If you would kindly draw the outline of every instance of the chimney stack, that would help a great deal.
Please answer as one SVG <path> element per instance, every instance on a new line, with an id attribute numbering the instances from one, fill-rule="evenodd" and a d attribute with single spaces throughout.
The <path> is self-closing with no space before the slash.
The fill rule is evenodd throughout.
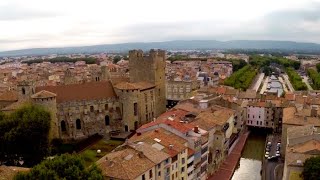
<path id="1" fill-rule="evenodd" d="M 197 126 L 194 127 L 194 132 L 197 133 L 199 133 L 199 127 Z"/>

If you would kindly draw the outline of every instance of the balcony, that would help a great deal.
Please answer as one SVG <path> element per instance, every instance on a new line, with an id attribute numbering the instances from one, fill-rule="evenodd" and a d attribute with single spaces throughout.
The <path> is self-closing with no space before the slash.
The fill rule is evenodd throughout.
<path id="1" fill-rule="evenodd" d="M 194 161 L 194 156 L 192 156 L 188 158 L 187 163 L 188 164 Z"/>
<path id="2" fill-rule="evenodd" d="M 194 165 L 191 165 L 191 166 L 187 168 L 187 172 L 188 174 L 194 170 Z"/>

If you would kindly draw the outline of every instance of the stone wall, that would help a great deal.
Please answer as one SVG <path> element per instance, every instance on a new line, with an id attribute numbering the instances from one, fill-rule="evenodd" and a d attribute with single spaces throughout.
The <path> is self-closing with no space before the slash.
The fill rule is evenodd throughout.
<path id="1" fill-rule="evenodd" d="M 112 98 L 107 99 L 90 100 L 67 102 L 57 104 L 57 124 L 59 131 L 59 135 L 61 139 L 66 140 L 78 140 L 86 138 L 95 134 L 99 134 L 104 135 L 112 130 L 118 130 L 123 131 L 123 123 L 121 117 L 121 109 L 119 105 L 118 99 Z"/>

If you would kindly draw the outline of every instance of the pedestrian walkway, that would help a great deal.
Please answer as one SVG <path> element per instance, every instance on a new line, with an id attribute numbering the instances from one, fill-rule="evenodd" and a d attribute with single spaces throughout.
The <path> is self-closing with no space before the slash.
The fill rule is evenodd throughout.
<path id="1" fill-rule="evenodd" d="M 225 160 L 219 168 L 212 176 L 207 179 L 211 180 L 229 180 L 231 179 L 236 168 L 241 157 L 241 154 L 245 144 L 250 132 L 246 132 L 239 137 L 240 138 L 238 142 L 230 154 Z"/>

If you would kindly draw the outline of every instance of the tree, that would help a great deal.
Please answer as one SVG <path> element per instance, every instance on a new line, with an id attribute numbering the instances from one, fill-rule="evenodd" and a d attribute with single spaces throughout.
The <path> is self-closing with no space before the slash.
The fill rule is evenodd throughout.
<path id="1" fill-rule="evenodd" d="M 27 105 L 8 115 L 0 114 L 0 162 L 5 162 L 9 165 L 17 165 L 17 162 L 22 160 L 24 161 L 24 165 L 29 166 L 35 164 L 39 162 L 48 154 L 49 144 L 49 139 L 50 123 L 51 119 L 50 117 L 50 113 L 46 111 L 42 108 L 37 106 Z"/>
<path id="2" fill-rule="evenodd" d="M 121 57 L 118 55 L 113 58 L 113 63 L 115 64 L 121 60 Z"/>
<path id="3" fill-rule="evenodd" d="M 27 180 L 46 179 L 57 180 L 61 179 L 70 180 L 102 180 L 103 178 L 101 171 L 96 165 L 91 166 L 90 168 L 86 169 L 83 161 L 80 156 L 76 155 L 64 154 L 63 155 L 55 157 L 52 159 L 48 159 L 43 161 L 39 164 L 34 167 L 28 172 L 22 172 L 17 174 L 14 179 L 17 180 Z"/>
<path id="4" fill-rule="evenodd" d="M 319 179 L 320 175 L 320 156 L 316 156 L 318 157 L 312 157 L 305 160 L 304 164 L 304 168 L 302 174 L 304 180 L 312 180 Z"/>

